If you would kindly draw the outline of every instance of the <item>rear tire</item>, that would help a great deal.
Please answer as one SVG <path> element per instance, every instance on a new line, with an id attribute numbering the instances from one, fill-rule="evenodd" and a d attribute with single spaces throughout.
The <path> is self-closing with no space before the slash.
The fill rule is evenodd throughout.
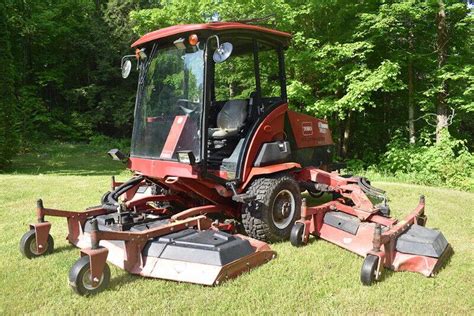
<path id="1" fill-rule="evenodd" d="M 277 242 L 289 239 L 291 231 L 296 220 L 300 217 L 301 201 L 301 194 L 299 185 L 293 178 L 287 175 L 282 175 L 269 178 L 257 178 L 251 183 L 246 192 L 250 195 L 256 196 L 255 200 L 244 205 L 242 215 L 242 222 L 246 232 L 250 237 L 269 242 Z"/>
<path id="2" fill-rule="evenodd" d="M 361 274 L 360 279 L 363 285 L 369 286 L 373 284 L 375 282 L 376 278 L 376 274 L 379 258 L 379 257 L 372 255 L 367 255 L 365 259 L 364 260 L 361 270 Z"/>

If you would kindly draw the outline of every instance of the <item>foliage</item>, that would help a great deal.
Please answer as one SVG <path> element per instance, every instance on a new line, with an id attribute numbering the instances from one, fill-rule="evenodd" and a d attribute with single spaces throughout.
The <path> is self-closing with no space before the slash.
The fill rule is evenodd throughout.
<path id="1" fill-rule="evenodd" d="M 410 177 L 413 182 L 434 185 L 442 185 L 474 191 L 474 155 L 469 152 L 465 141 L 457 140 L 446 133 L 439 144 L 431 144 L 429 138 L 414 146 L 407 143 L 405 138 L 398 136 L 394 137 L 388 146 L 388 150 L 384 155 L 381 162 L 378 167 L 380 171 L 399 176 Z"/>
<path id="2" fill-rule="evenodd" d="M 94 148 L 102 148 L 106 150 L 107 150 L 115 148 L 119 149 L 123 152 L 125 153 L 130 147 L 130 139 L 122 139 L 114 138 L 103 135 L 94 135 L 90 137 L 89 142 L 88 144 Z"/>
<path id="3" fill-rule="evenodd" d="M 449 130 L 452 139 L 465 140 L 464 147 L 473 152 L 474 141 L 474 15 L 461 0 L 428 1 L 402 0 L 393 1 L 313 0 L 196 0 L 116 0 L 84 1 L 69 0 L 19 1 L 7 0 L 2 3 L 2 27 L 0 54 L 3 98 L 0 102 L 2 114 L 13 118 L 0 123 L 1 164 L 5 164 L 15 152 L 16 144 L 26 147 L 45 138 L 66 141 L 86 141 L 99 135 L 115 138 L 130 138 L 137 76 L 135 71 L 128 80 L 122 80 L 119 72 L 120 56 L 130 53 L 130 44 L 144 33 L 172 25 L 187 23 L 203 23 L 217 17 L 224 21 L 236 21 L 273 15 L 271 19 L 256 23 L 293 33 L 292 43 L 286 53 L 287 90 L 291 108 L 329 120 L 338 155 L 345 159 L 361 160 L 365 166 L 377 164 L 386 157 L 387 144 L 395 137 L 409 138 L 408 127 L 412 121 L 419 151 L 438 152 L 429 145 L 434 138 L 437 96 L 446 87 L 446 103 L 451 114 Z M 251 92 L 251 63 L 231 58 L 216 70 L 224 78 L 215 90 L 219 98 L 248 97 Z M 442 66 L 438 66 L 437 35 L 437 17 L 440 1 L 445 5 L 448 38 L 447 57 Z M 270 94 L 278 90 L 270 82 L 275 65 L 270 57 L 261 72 L 262 89 Z M 413 120 L 409 120 L 409 108 L 413 110 Z"/>
<path id="4" fill-rule="evenodd" d="M 4 4 L 0 2 L 0 28 L 2 31 L 0 34 L 0 112 L 2 116 L 0 123 L 0 169 L 1 169 L 8 165 L 11 159 L 17 151 L 17 141 L 18 141 L 16 133 L 18 129 L 16 113 L 16 105 L 14 101 L 13 89 L 14 85 L 14 70 L 12 66 L 13 59 L 9 39 L 9 27 L 6 21 L 6 8 Z"/>

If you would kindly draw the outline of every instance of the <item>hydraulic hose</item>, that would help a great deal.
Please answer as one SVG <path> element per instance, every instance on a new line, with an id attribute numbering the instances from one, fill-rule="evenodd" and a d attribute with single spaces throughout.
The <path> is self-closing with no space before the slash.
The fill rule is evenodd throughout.
<path id="1" fill-rule="evenodd" d="M 125 182 L 118 187 L 114 190 L 105 194 L 102 198 L 102 208 L 112 211 L 116 211 L 118 206 L 119 206 L 118 199 L 121 195 L 135 186 L 142 182 L 145 177 L 143 176 L 137 176 Z"/>

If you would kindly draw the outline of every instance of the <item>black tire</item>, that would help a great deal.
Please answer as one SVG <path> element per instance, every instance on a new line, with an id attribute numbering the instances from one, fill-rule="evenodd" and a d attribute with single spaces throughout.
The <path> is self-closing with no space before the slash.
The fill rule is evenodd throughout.
<path id="1" fill-rule="evenodd" d="M 36 237 L 35 230 L 32 229 L 23 235 L 20 240 L 20 251 L 26 258 L 30 259 L 49 254 L 54 251 L 54 240 L 52 236 L 48 235 L 47 243 L 45 249 L 39 253 L 36 249 Z"/>
<path id="2" fill-rule="evenodd" d="M 287 175 L 264 178 L 257 178 L 251 183 L 246 192 L 250 195 L 256 196 L 255 200 L 244 205 L 242 213 L 242 222 L 246 232 L 250 237 L 269 242 L 277 242 L 289 239 L 291 231 L 295 221 L 300 218 L 301 200 L 301 194 L 299 185 L 293 178 Z"/>
<path id="3" fill-rule="evenodd" d="M 111 274 L 110 269 L 107 263 L 105 263 L 102 276 L 98 285 L 93 287 L 90 277 L 90 260 L 88 256 L 84 256 L 77 260 L 72 267 L 69 272 L 69 283 L 72 289 L 78 294 L 84 296 L 93 295 L 98 293 L 102 291 L 108 287 L 110 282 L 110 278 Z"/>
<path id="4" fill-rule="evenodd" d="M 362 265 L 360 279 L 363 285 L 369 286 L 373 284 L 376 279 L 376 274 L 379 258 L 379 257 L 372 255 L 367 255 Z"/>
<path id="5" fill-rule="evenodd" d="M 304 229 L 304 224 L 302 223 L 295 223 L 291 231 L 290 237 L 290 241 L 293 246 L 298 247 L 304 245 L 303 239 Z"/>

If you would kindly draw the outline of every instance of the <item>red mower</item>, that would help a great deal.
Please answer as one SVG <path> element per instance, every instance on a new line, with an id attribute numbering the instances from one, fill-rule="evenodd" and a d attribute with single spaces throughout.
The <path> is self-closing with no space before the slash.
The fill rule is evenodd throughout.
<path id="1" fill-rule="evenodd" d="M 54 247 L 47 216 L 66 217 L 68 226 L 68 241 L 81 249 L 81 257 L 70 270 L 69 283 L 78 294 L 87 295 L 102 291 L 109 285 L 110 273 L 107 261 L 131 273 L 149 277 L 211 285 L 217 284 L 269 261 L 276 256 L 267 243 L 288 240 L 297 247 L 307 243 L 310 235 L 324 239 L 365 257 L 360 279 L 367 286 L 380 278 L 384 268 L 419 272 L 427 276 L 433 275 L 451 252 L 451 247 L 441 233 L 424 227 L 426 221 L 423 196 L 414 211 L 401 221 L 391 218 L 384 192 L 371 186 L 367 179 L 359 177 L 343 177 L 332 171 L 338 168 L 331 160 L 333 147 L 331 132 L 326 121 L 289 110 L 287 102 L 284 50 L 289 46 L 290 34 L 250 24 L 217 22 L 215 23 L 173 26 L 147 34 L 133 44 L 137 54 L 122 58 L 122 76 L 127 77 L 136 58 L 139 75 L 130 158 L 116 149 L 108 152 L 114 159 L 126 162 L 135 177 L 123 183 L 112 180 L 112 189 L 103 195 L 100 205 L 81 212 L 75 212 L 45 208 L 41 199 L 37 204 L 37 221 L 21 239 L 20 248 L 25 257 L 31 258 L 51 253 Z M 324 195 L 331 197 L 330 202 L 310 207 L 300 193 L 305 191 L 316 197 Z"/>

